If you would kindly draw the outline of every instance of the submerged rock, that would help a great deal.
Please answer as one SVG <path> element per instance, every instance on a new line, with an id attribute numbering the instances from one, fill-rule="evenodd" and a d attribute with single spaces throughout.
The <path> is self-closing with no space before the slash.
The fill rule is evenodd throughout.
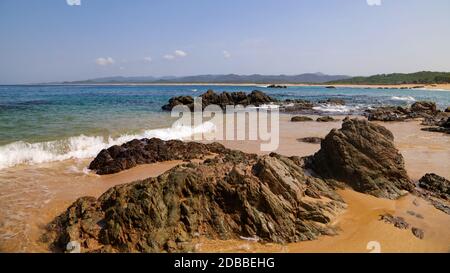
<path id="1" fill-rule="evenodd" d="M 218 143 L 208 144 L 204 144 L 193 142 L 184 142 L 177 140 L 163 141 L 156 138 L 148 139 L 143 139 L 139 140 L 135 139 L 120 146 L 116 145 L 106 149 L 102 150 L 90 164 L 88 168 L 101 175 L 116 173 L 139 165 L 172 160 L 182 160 L 201 159 L 208 155 L 215 153 L 223 152 L 226 148 Z"/>
<path id="2" fill-rule="evenodd" d="M 346 105 L 345 100 L 336 98 L 330 98 L 328 99 L 319 101 L 318 103 L 324 104 L 335 105 Z"/>
<path id="3" fill-rule="evenodd" d="M 405 170 L 403 157 L 395 147 L 393 142 L 394 138 L 392 133 L 384 127 L 361 119 L 350 119 L 346 118 L 343 123 L 341 129 L 333 129 L 325 138 L 321 143 L 321 149 L 307 160 L 307 166 L 314 170 L 319 176 L 344 182 L 357 191 L 370 194 L 379 197 L 393 199 L 397 198 L 403 194 L 403 190 L 411 191 L 414 187 Z"/>
<path id="4" fill-rule="evenodd" d="M 285 85 L 280 85 L 272 84 L 266 87 L 269 88 L 280 88 L 284 89 L 288 87 Z"/>
<path id="5" fill-rule="evenodd" d="M 55 251 L 62 250 L 72 240 L 80 243 L 82 252 L 180 252 L 193 251 L 192 238 L 202 236 L 212 239 L 222 239 L 257 238 L 264 242 L 285 243 L 316 239 L 320 235 L 332 235 L 337 232 L 331 224 L 335 218 L 346 205 L 336 192 L 322 180 L 306 175 L 300 164 L 301 160 L 296 157 L 289 158 L 275 154 L 259 156 L 227 150 L 213 158 L 199 164 L 190 163 L 176 167 L 157 177 L 113 187 L 98 198 L 88 197 L 80 198 L 50 224 L 46 236 Z"/>
<path id="6" fill-rule="evenodd" d="M 295 116 L 291 118 L 291 122 L 302 122 L 313 121 L 313 119 L 309 117 L 305 116 Z"/>

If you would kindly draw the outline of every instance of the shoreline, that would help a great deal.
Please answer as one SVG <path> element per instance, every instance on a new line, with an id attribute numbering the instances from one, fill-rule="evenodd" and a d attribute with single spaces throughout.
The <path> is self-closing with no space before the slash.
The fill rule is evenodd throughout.
<path id="1" fill-rule="evenodd" d="M 312 83 L 277 83 L 276 85 L 291 87 L 328 87 L 333 86 L 337 88 L 355 88 L 372 90 L 373 89 L 377 90 L 382 89 L 398 89 L 411 90 L 434 91 L 450 91 L 450 84 L 344 84 L 320 83 L 316 84 Z M 1 86 L 267 86 L 273 83 L 57 83 L 53 84 L 20 84 L 0 85 Z"/>
<path id="2" fill-rule="evenodd" d="M 45 226 L 78 198 L 84 196 L 93 196 L 97 197 L 114 185 L 128 183 L 148 177 L 156 176 L 183 162 L 173 161 L 143 165 L 112 175 L 100 176 L 82 171 L 92 159 L 69 160 L 29 166 L 21 165 L 0 172 L 0 179 L 11 182 L 2 184 L 2 197 L 0 218 L 5 225 L 0 232 L 0 252 L 48 252 L 47 246 L 37 241 L 42 234 Z M 420 131 L 420 125 L 418 121 L 385 123 L 377 122 L 392 131 L 395 137 L 395 144 L 405 158 L 406 168 L 411 179 L 416 181 L 426 173 L 433 172 L 448 178 L 450 177 L 450 171 L 442 163 L 450 154 L 449 150 L 450 140 L 447 136 L 430 132 Z M 341 121 L 325 123 L 293 123 L 289 121 L 289 115 L 284 115 L 280 121 L 280 146 L 276 152 L 288 156 L 294 155 L 305 156 L 313 154 L 319 149 L 321 145 L 298 142 L 297 138 L 314 136 L 323 138 L 332 128 L 340 128 Z M 396 251 L 443 251 L 443 246 L 416 239 L 410 233 L 392 228 L 378 221 L 375 214 L 371 214 L 371 226 L 376 228 L 367 229 L 364 236 L 357 238 L 379 234 L 378 227 L 384 227 L 393 238 L 400 237 L 411 242 Z M 299 252 L 312 251 L 316 252 L 337 251 L 367 251 L 359 245 L 349 249 L 341 242 L 340 248 L 327 248 L 349 234 L 359 234 L 359 228 L 354 228 L 336 237 L 324 237 L 314 241 L 297 243 L 288 247 L 289 252 Z M 260 143 L 253 141 L 222 142 L 226 147 L 250 153 L 258 152 Z M 367 195 L 355 193 L 362 204 L 372 204 L 376 207 L 387 202 L 383 199 L 375 198 Z M 236 247 L 248 242 L 239 240 L 237 246 L 232 242 L 222 242 L 218 251 L 226 252 L 229 243 Z M 262 251 L 279 251 L 285 246 L 272 244 L 273 248 L 256 249 Z M 442 216 L 427 226 L 433 228 L 441 225 Z M 390 246 L 386 250 L 395 251 L 395 244 L 387 242 Z M 446 214 L 444 222 L 450 219 Z M 211 249 L 217 249 L 217 244 Z"/>

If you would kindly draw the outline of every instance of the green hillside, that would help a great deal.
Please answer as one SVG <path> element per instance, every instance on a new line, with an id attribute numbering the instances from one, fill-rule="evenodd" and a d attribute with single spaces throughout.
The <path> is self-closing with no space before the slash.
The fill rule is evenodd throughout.
<path id="1" fill-rule="evenodd" d="M 407 74 L 403 73 L 383 74 L 375 75 L 367 77 L 355 77 L 347 79 L 329 82 L 335 84 L 429 84 L 450 83 L 450 72 L 435 72 L 423 71 L 421 72 L 411 73 Z"/>

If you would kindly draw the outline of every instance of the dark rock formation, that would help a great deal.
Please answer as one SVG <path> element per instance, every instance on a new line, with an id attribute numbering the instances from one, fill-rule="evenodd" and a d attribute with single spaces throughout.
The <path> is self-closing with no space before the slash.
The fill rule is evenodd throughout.
<path id="1" fill-rule="evenodd" d="M 302 142 L 314 144 L 320 144 L 323 139 L 319 137 L 304 137 L 306 138 L 302 138 L 296 139 L 300 142 Z"/>
<path id="2" fill-rule="evenodd" d="M 414 236 L 420 239 L 423 239 L 424 237 L 424 231 L 421 229 L 415 227 L 414 226 L 411 230 Z"/>
<path id="3" fill-rule="evenodd" d="M 450 106 L 446 108 L 445 111 L 446 113 L 450 113 Z"/>
<path id="4" fill-rule="evenodd" d="M 385 107 L 379 107 L 375 109 L 369 110 L 367 110 L 368 116 L 368 120 L 371 121 L 403 121 L 407 119 L 409 114 L 410 113 L 411 113 L 409 109 L 401 107 L 394 107 L 389 106 Z"/>
<path id="5" fill-rule="evenodd" d="M 307 100 L 298 99 L 294 100 L 290 99 L 288 99 L 283 102 L 285 103 L 280 106 L 280 111 L 291 113 L 299 113 L 307 111 L 309 112 L 313 110 L 314 105 L 313 103 Z"/>
<path id="6" fill-rule="evenodd" d="M 415 188 L 408 176 L 404 167 L 404 162 L 402 156 L 395 147 L 393 142 L 394 138 L 392 133 L 383 127 L 365 120 L 345 118 L 341 129 L 333 129 L 325 138 L 321 143 L 321 149 L 314 155 L 308 158 L 307 162 L 307 166 L 312 169 L 321 177 L 333 179 L 344 182 L 357 191 L 370 194 L 379 197 L 393 199 L 397 198 L 403 194 L 403 190 L 411 191 Z"/>
<path id="7" fill-rule="evenodd" d="M 336 87 L 334 86 L 328 86 L 325 88 L 330 89 L 336 89 Z"/>
<path id="8" fill-rule="evenodd" d="M 176 97 L 170 98 L 168 104 L 162 106 L 162 110 L 166 111 L 170 111 L 176 106 L 181 105 L 185 105 L 189 107 L 192 110 L 194 106 L 194 99 L 190 96 L 180 96 Z"/>
<path id="9" fill-rule="evenodd" d="M 407 229 L 410 227 L 409 223 L 407 223 L 403 217 L 400 217 L 394 216 L 390 214 L 382 214 L 384 215 L 380 215 L 380 220 L 390 224 L 393 224 L 396 228 L 403 229 Z"/>
<path id="10" fill-rule="evenodd" d="M 400 106 L 396 107 L 390 106 L 379 107 L 374 109 L 366 110 L 369 121 L 403 121 L 409 119 L 419 118 L 432 119 L 443 118 L 441 111 L 437 110 L 436 104 L 433 102 L 429 102 L 424 101 L 420 102 L 415 102 L 410 108 L 405 108 Z"/>
<path id="11" fill-rule="evenodd" d="M 75 241 L 81 244 L 81 252 L 184 252 L 194 250 L 191 241 L 194 237 L 203 236 L 212 239 L 237 239 L 241 237 L 257 237 L 266 242 L 286 243 L 314 239 L 323 234 L 333 235 L 337 232 L 331 225 L 335 217 L 346 205 L 331 187 L 322 180 L 306 175 L 301 166 L 301 159 L 296 157 L 289 158 L 274 154 L 267 156 L 259 156 L 227 150 L 213 158 L 205 160 L 202 164 L 190 163 L 176 167 L 157 177 L 113 187 L 97 199 L 90 197 L 84 197 L 79 199 L 49 225 L 45 237 L 46 241 L 51 243 L 54 251 L 65 249 L 67 243 Z"/>
<path id="12" fill-rule="evenodd" d="M 288 87 L 284 85 L 280 85 L 272 84 L 266 87 L 269 88 L 283 88 L 283 89 Z"/>
<path id="13" fill-rule="evenodd" d="M 102 150 L 90 164 L 89 169 L 94 170 L 99 175 L 116 173 L 136 166 L 140 164 L 145 164 L 173 160 L 180 160 L 201 159 L 210 154 L 222 152 L 226 149 L 221 145 L 217 143 L 209 144 L 204 144 L 193 142 L 184 142 L 177 140 L 163 141 L 156 138 L 148 139 L 134 140 L 126 143 L 120 146 L 115 145 L 107 149 Z"/>
<path id="14" fill-rule="evenodd" d="M 255 90 L 248 94 L 243 92 L 230 92 L 216 93 L 212 90 L 208 90 L 208 91 L 200 96 L 202 99 L 202 109 L 212 104 L 220 106 L 223 109 L 225 109 L 227 105 L 239 105 L 246 106 L 250 105 L 259 106 L 266 103 L 277 102 L 277 100 L 271 97 L 260 91 Z M 185 105 L 189 107 L 192 111 L 194 108 L 194 99 L 189 96 L 183 96 L 179 97 L 175 97 L 170 99 L 168 104 L 165 105 L 161 108 L 166 111 L 171 111 L 175 106 L 180 105 Z"/>
<path id="15" fill-rule="evenodd" d="M 450 200 L 450 181 L 440 176 L 433 173 L 429 173 L 425 175 L 419 180 L 419 187 L 420 187 L 427 190 L 431 192 L 436 196 L 441 198 Z"/>
<path id="16" fill-rule="evenodd" d="M 433 126 L 434 127 L 429 127 L 423 128 L 420 130 L 434 132 L 438 132 L 443 133 L 450 134 L 450 117 L 448 118 L 442 119 L 437 121 L 435 120 L 428 120 L 427 123 L 423 123 L 423 125 Z"/>
<path id="17" fill-rule="evenodd" d="M 433 102 L 422 101 L 418 102 L 415 102 L 411 107 L 411 111 L 414 113 L 424 113 L 430 115 L 435 115 L 437 112 L 437 107 L 435 103 Z"/>
<path id="18" fill-rule="evenodd" d="M 325 116 L 323 117 L 316 118 L 318 119 L 315 121 L 320 122 L 328 122 L 339 121 L 330 116 Z"/>
<path id="19" fill-rule="evenodd" d="M 345 100 L 336 98 L 330 98 L 326 100 L 322 100 L 317 103 L 323 104 L 336 105 L 346 105 Z"/>
<path id="20" fill-rule="evenodd" d="M 309 117 L 305 116 L 295 116 L 291 118 L 291 122 L 302 122 L 313 121 L 313 119 Z"/>

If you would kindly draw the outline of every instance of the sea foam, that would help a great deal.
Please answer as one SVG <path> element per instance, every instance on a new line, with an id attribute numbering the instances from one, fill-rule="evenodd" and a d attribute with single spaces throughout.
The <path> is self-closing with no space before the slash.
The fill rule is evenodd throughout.
<path id="1" fill-rule="evenodd" d="M 115 138 L 111 137 L 91 136 L 80 135 L 61 140 L 35 143 L 29 143 L 21 141 L 11 143 L 0 147 L 0 170 L 6 168 L 15 166 L 21 164 L 35 164 L 59 161 L 70 159 L 81 159 L 94 157 L 102 150 L 114 145 L 120 145 L 133 139 L 148 138 L 158 138 L 165 140 L 177 139 L 181 140 L 196 134 L 207 133 L 211 132 L 215 130 L 215 125 L 210 122 L 206 122 L 196 127 L 178 125 L 168 128 L 147 130 L 140 134 L 125 134 Z"/>
<path id="2" fill-rule="evenodd" d="M 391 100 L 398 101 L 416 101 L 414 97 L 410 96 L 393 96 L 392 95 Z"/>
<path id="3" fill-rule="evenodd" d="M 358 110 L 361 108 L 358 106 L 354 106 L 338 105 L 324 104 L 322 105 L 321 105 L 313 107 L 313 110 L 320 111 L 320 112 L 337 113 L 350 113 Z"/>

